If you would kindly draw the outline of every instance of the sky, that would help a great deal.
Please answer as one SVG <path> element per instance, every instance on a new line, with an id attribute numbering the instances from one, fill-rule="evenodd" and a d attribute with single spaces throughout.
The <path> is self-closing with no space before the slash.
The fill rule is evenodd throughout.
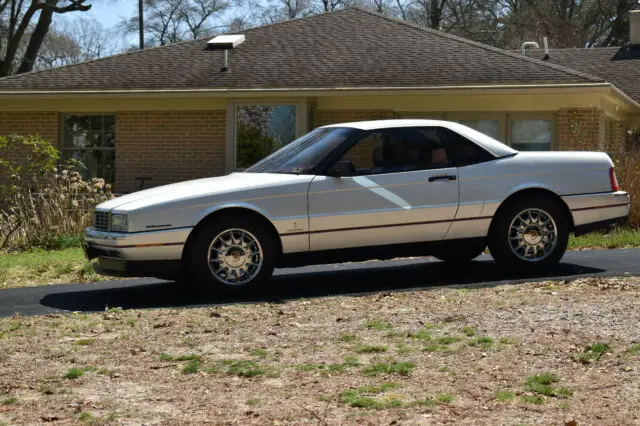
<path id="1" fill-rule="evenodd" d="M 137 14 L 137 0 L 94 0 L 89 3 L 93 6 L 87 13 L 87 15 L 101 22 L 104 28 L 111 28 L 119 22 L 122 17 L 131 17 Z"/>

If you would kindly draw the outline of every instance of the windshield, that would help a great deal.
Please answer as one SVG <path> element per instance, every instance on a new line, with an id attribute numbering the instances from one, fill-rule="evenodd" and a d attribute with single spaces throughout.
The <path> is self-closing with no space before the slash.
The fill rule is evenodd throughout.
<path id="1" fill-rule="evenodd" d="M 312 170 L 335 149 L 346 140 L 353 135 L 362 131 L 356 129 L 343 127 L 331 127 L 329 128 L 319 128 L 312 131 L 297 139 L 245 170 L 245 172 L 252 173 L 280 173 L 301 174 L 308 173 Z"/>

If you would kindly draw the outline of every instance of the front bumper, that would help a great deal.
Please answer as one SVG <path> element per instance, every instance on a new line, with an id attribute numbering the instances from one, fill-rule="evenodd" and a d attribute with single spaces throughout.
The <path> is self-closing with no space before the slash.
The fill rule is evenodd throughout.
<path id="1" fill-rule="evenodd" d="M 98 259 L 94 267 L 98 273 L 115 276 L 147 276 L 163 278 L 174 278 L 179 272 L 183 249 L 191 228 L 187 228 L 131 233 L 122 233 L 97 231 L 91 227 L 85 230 L 83 242 L 83 248 L 88 259 Z"/>

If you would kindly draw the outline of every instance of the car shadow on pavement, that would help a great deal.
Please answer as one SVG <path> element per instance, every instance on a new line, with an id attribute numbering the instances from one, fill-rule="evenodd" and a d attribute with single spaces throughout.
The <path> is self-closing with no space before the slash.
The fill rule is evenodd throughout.
<path id="1" fill-rule="evenodd" d="M 320 272 L 312 267 L 281 270 L 271 280 L 272 287 L 264 295 L 231 298 L 227 297 L 206 297 L 178 283 L 158 281 L 138 284 L 135 280 L 120 283 L 114 282 L 108 286 L 97 284 L 97 288 L 89 289 L 85 286 L 77 285 L 77 289 L 66 289 L 60 292 L 50 292 L 39 301 L 43 306 L 71 311 L 101 311 L 108 307 L 119 307 L 126 309 L 202 306 L 234 303 L 279 302 L 299 298 L 311 298 L 335 295 L 346 295 L 357 296 L 368 293 L 384 291 L 405 291 L 415 289 L 427 289 L 445 285 L 459 285 L 467 287 L 506 285 L 525 281 L 567 278 L 606 272 L 600 269 L 567 263 L 562 263 L 542 275 L 515 275 L 506 273 L 489 260 L 474 261 L 462 267 L 441 262 L 415 260 L 358 264 L 329 271 L 326 266 Z"/>

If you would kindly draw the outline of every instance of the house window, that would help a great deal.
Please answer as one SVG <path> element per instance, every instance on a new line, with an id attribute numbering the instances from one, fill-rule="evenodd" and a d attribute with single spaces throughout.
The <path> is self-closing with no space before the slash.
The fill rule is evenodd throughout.
<path id="1" fill-rule="evenodd" d="M 553 134 L 553 120 L 541 119 L 525 119 L 521 120 L 510 120 L 511 145 L 514 149 L 522 151 L 543 151 L 550 150 L 552 146 Z"/>
<path id="2" fill-rule="evenodd" d="M 109 183 L 113 183 L 115 179 L 115 117 L 111 115 L 77 115 L 65 114 L 63 118 L 63 156 L 64 160 L 74 159 L 80 161 L 86 168 L 80 171 L 85 179 L 95 177 L 102 178 Z"/>
<path id="3" fill-rule="evenodd" d="M 236 107 L 236 150 L 235 167 L 243 170 L 296 139 L 297 133 L 297 105 L 280 105 L 266 104 L 264 105 L 240 105 Z"/>
<path id="4" fill-rule="evenodd" d="M 459 120 L 459 123 L 474 129 L 492 138 L 497 140 L 501 140 L 500 133 L 500 120 Z"/>

